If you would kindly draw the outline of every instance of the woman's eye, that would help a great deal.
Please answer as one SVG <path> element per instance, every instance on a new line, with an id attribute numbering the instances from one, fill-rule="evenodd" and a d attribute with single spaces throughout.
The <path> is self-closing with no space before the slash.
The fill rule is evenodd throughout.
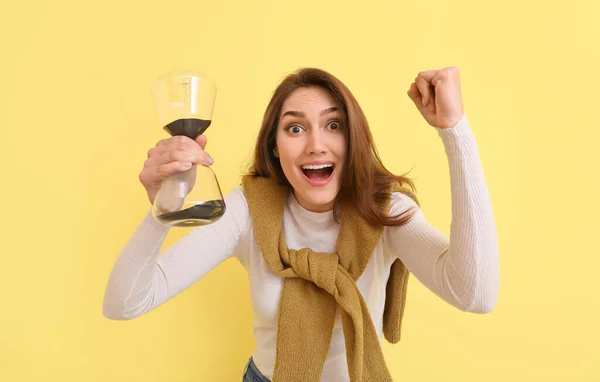
<path id="1" fill-rule="evenodd" d="M 299 134 L 302 130 L 303 129 L 299 126 L 297 125 L 293 125 L 288 127 L 288 131 L 289 131 L 294 134 Z"/>
<path id="2" fill-rule="evenodd" d="M 329 124 L 329 128 L 333 130 L 338 130 L 339 128 L 339 123 L 335 121 L 334 121 Z"/>

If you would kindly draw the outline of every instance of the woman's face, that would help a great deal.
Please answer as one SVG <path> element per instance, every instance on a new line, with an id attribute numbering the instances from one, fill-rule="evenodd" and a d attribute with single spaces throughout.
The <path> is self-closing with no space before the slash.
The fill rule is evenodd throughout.
<path id="1" fill-rule="evenodd" d="M 324 212 L 333 209 L 335 199 L 341 187 L 341 176 L 344 165 L 346 153 L 346 133 L 342 124 L 343 114 L 338 110 L 334 99 L 328 90 L 318 87 L 310 86 L 297 89 L 291 93 L 282 106 L 276 136 L 276 144 L 275 155 L 279 157 L 284 174 L 294 189 L 294 194 L 299 204 L 307 210 L 315 212 Z"/>

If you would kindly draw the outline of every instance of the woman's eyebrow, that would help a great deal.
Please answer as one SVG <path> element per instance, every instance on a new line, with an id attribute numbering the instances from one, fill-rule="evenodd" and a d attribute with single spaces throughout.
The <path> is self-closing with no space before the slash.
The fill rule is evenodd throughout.
<path id="1" fill-rule="evenodd" d="M 295 117 L 303 118 L 305 117 L 305 113 L 299 111 L 295 111 L 291 110 L 290 111 L 286 111 L 281 117 L 282 120 L 286 115 L 296 116 Z"/>
<path id="2" fill-rule="evenodd" d="M 289 110 L 290 111 L 286 111 L 282 116 L 281 119 L 287 115 L 289 115 L 301 118 L 305 118 L 306 116 L 304 112 L 299 111 Z M 334 112 L 339 110 L 338 107 L 333 107 L 328 108 L 322 111 L 321 110 L 320 116 L 323 116 Z"/>
<path id="3" fill-rule="evenodd" d="M 323 116 L 332 113 L 336 111 L 338 111 L 338 107 L 334 107 L 336 106 L 323 110 L 320 114 L 320 116 Z"/>

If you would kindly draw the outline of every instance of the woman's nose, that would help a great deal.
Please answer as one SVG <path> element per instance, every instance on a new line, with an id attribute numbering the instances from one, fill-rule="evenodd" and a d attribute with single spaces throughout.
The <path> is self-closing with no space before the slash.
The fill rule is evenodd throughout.
<path id="1" fill-rule="evenodd" d="M 322 136 L 323 132 L 321 129 L 312 129 L 309 135 L 307 144 L 306 149 L 306 154 L 311 155 L 322 153 L 326 153 L 326 146 L 324 137 Z"/>

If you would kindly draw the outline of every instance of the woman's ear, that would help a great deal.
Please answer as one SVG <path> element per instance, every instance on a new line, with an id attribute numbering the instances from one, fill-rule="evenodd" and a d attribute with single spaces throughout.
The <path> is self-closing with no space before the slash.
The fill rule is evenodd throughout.
<path id="1" fill-rule="evenodd" d="M 277 158 L 279 158 L 279 154 L 278 149 L 276 146 L 273 151 L 274 156 Z"/>

